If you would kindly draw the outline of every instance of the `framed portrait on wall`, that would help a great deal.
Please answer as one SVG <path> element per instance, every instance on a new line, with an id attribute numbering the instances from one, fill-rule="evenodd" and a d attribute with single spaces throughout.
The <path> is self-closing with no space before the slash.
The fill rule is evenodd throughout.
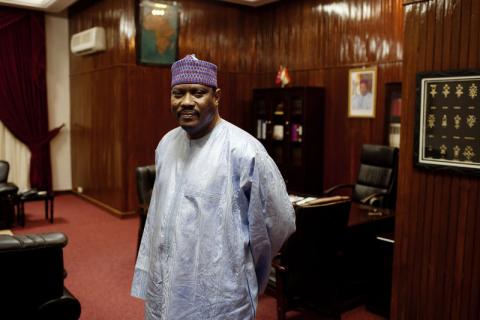
<path id="1" fill-rule="evenodd" d="M 149 65 L 169 65 L 173 63 L 177 57 L 179 17 L 179 9 L 175 2 L 167 1 L 145 0 L 139 0 L 137 8 L 137 32 L 136 43 L 137 63 Z"/>
<path id="2" fill-rule="evenodd" d="M 371 67 L 369 68 L 361 68 L 349 70 L 349 82 L 348 95 L 349 99 L 348 108 L 348 117 L 375 118 L 376 89 L 377 87 L 377 67 Z"/>

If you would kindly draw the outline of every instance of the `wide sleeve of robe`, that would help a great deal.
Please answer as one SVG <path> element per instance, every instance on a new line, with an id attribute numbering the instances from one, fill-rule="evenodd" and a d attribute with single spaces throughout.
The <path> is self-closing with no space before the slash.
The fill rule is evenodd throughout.
<path id="1" fill-rule="evenodd" d="M 295 230 L 295 219 L 294 210 L 290 200 L 281 174 L 273 161 L 264 150 L 257 152 L 257 153 L 250 166 L 247 179 L 242 179 L 244 182 L 242 188 L 249 199 L 248 214 L 248 225 L 250 240 L 250 246 L 255 265 L 258 287 L 260 293 L 264 291 L 267 285 L 272 260 L 274 256 L 279 250 L 284 242 Z"/>

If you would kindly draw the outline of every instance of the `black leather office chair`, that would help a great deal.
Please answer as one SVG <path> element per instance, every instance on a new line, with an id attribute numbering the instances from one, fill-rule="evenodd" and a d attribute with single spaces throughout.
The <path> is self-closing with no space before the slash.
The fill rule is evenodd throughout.
<path id="1" fill-rule="evenodd" d="M 1 160 L 0 161 L 0 183 L 4 183 L 7 182 L 9 171 L 9 164 L 7 161 Z"/>
<path id="2" fill-rule="evenodd" d="M 58 320 L 75 320 L 79 318 L 81 310 L 80 303 L 64 286 L 64 280 L 65 274 L 63 262 L 63 248 L 67 243 L 67 237 L 61 233 L 49 233 L 45 234 L 15 235 L 0 235 L 0 318 L 5 319 L 29 320 L 33 319 Z"/>
<path id="3" fill-rule="evenodd" d="M 8 182 L 9 168 L 9 162 L 0 159 L 0 229 L 8 228 L 12 226 L 14 220 L 15 214 L 15 206 L 16 196 L 18 192 L 18 188 L 15 184 Z"/>
<path id="4" fill-rule="evenodd" d="M 352 191 L 351 196 L 353 201 L 381 207 L 394 208 L 396 200 L 396 186 L 398 167 L 398 148 L 379 145 L 374 145 L 366 144 L 362 146 L 360 164 L 357 180 L 355 184 L 343 184 L 337 185 L 325 191 L 324 194 L 328 196 L 343 188 L 350 188 Z"/>
<path id="5" fill-rule="evenodd" d="M 140 223 L 138 232 L 137 249 L 137 253 L 139 248 L 141 241 L 148 211 L 149 206 L 152 194 L 156 173 L 155 165 L 151 165 L 147 166 L 136 167 L 137 192 L 139 204 L 139 211 Z"/>
<path id="6" fill-rule="evenodd" d="M 342 283 L 343 279 L 342 242 L 348 221 L 348 217 L 351 201 L 347 199 L 323 204 L 296 208 L 296 230 L 284 245 L 281 251 L 274 260 L 273 265 L 275 269 L 276 281 L 275 287 L 277 299 L 277 315 L 279 320 L 285 319 L 285 315 L 288 310 L 303 309 L 313 309 L 323 315 L 339 319 L 341 314 Z"/>

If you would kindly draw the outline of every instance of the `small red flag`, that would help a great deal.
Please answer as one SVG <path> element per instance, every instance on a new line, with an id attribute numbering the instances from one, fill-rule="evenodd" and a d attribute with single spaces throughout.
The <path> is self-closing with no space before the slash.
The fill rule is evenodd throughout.
<path id="1" fill-rule="evenodd" d="M 277 85 L 281 85 L 281 87 L 285 87 L 287 85 L 291 82 L 291 79 L 289 75 L 287 67 L 280 65 L 280 67 L 277 73 L 276 79 L 275 82 Z"/>

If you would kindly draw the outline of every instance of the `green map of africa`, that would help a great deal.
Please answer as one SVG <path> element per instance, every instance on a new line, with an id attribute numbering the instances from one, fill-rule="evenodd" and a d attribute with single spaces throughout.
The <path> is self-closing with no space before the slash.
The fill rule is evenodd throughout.
<path id="1" fill-rule="evenodd" d="M 155 15 L 149 14 L 145 16 L 142 25 L 141 48 L 141 61 L 145 63 L 162 64 L 170 64 L 174 62 L 176 57 L 176 48 L 177 36 L 176 32 L 177 28 L 176 14 L 176 10 L 169 10 L 170 14 L 160 15 Z"/>

